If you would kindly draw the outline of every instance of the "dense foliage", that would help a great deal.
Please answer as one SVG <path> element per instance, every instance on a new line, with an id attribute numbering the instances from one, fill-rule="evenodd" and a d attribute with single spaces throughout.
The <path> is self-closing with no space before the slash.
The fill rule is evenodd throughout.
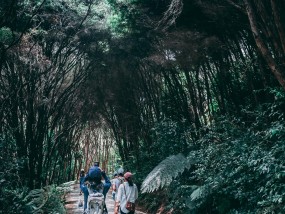
<path id="1" fill-rule="evenodd" d="M 98 93 L 96 104 L 102 103 L 102 114 L 110 123 L 116 138 L 116 143 L 126 166 L 135 172 L 139 185 L 144 179 L 143 191 L 153 191 L 169 183 L 169 187 L 143 198 L 148 204 L 149 212 L 197 213 L 236 213 L 281 212 L 283 208 L 284 195 L 282 195 L 284 181 L 282 160 L 283 156 L 278 153 L 283 151 L 284 121 L 284 70 L 280 64 L 285 50 L 276 50 L 283 45 L 282 35 L 277 33 L 279 27 L 284 28 L 284 17 L 280 14 L 282 3 L 276 8 L 275 2 L 245 1 L 174 1 L 132 1 L 121 5 L 119 1 L 111 1 L 129 21 L 129 30 L 125 37 L 129 39 L 122 51 L 115 46 L 113 52 L 118 52 L 120 56 L 112 57 L 112 68 L 104 78 L 100 78 L 94 94 Z M 189 160 L 188 164 L 181 159 L 177 163 L 177 167 L 173 166 L 174 155 L 183 153 Z M 277 170 L 266 173 L 261 170 L 267 163 Z M 179 171 L 188 169 L 181 176 L 177 176 Z M 136 8 L 136 13 L 129 9 Z M 155 195 L 160 199 L 153 199 Z M 149 41 L 143 40 L 150 37 Z"/>
<path id="2" fill-rule="evenodd" d="M 176 209 L 175 213 L 206 213 L 210 212 L 217 213 L 281 213 L 284 209 L 284 185 L 285 179 L 283 158 L 284 160 L 284 113 L 280 113 L 280 107 L 278 102 L 273 104 L 267 104 L 257 111 L 244 111 L 244 113 L 251 121 L 251 125 L 247 126 L 240 118 L 220 118 L 213 126 L 209 127 L 205 136 L 198 140 L 196 145 L 192 145 L 187 161 L 178 156 L 176 161 L 177 167 L 173 167 L 173 163 L 168 164 L 168 169 L 163 162 L 156 167 L 156 171 L 151 172 L 148 176 L 156 176 L 151 180 L 145 179 L 142 190 L 145 192 L 153 192 L 167 182 L 173 181 L 165 190 L 169 195 L 167 200 L 169 204 L 168 209 Z M 185 172 L 179 176 L 175 174 L 184 167 Z M 159 172 L 163 169 L 163 173 L 158 175 L 154 172 Z M 284 92 L 282 102 L 284 106 Z M 169 179 L 170 175 L 174 176 Z"/>
<path id="3" fill-rule="evenodd" d="M 91 14 L 94 2 L 62 1 L 43 0 L 39 1 L 4 1 L 0 5 L 0 70 L 1 74 L 0 83 L 0 125 L 1 147 L 3 173 L 1 172 L 1 200 L 0 208 L 5 207 L 4 213 L 18 213 L 22 210 L 28 209 L 27 213 L 34 213 L 33 206 L 37 208 L 39 212 L 51 212 L 52 207 L 46 199 L 52 198 L 57 194 L 51 190 L 40 189 L 48 184 L 59 184 L 69 180 L 77 178 L 80 168 L 87 168 L 95 159 L 103 162 L 103 167 L 108 166 L 108 159 L 112 144 L 110 131 L 105 129 L 102 121 L 100 128 L 97 121 L 88 122 L 81 112 L 83 105 L 81 99 L 80 88 L 96 65 L 95 61 L 104 49 L 103 45 L 99 48 L 99 37 L 91 42 L 97 48 L 90 51 L 88 40 L 94 24 L 98 22 L 98 15 Z M 44 198 L 37 205 L 31 204 L 26 200 L 34 189 L 38 190 L 38 195 L 42 194 Z M 99 156 L 93 149 L 101 151 Z M 102 32 L 91 35 L 93 38 Z M 94 54 L 92 60 L 88 55 Z M 25 208 L 27 204 L 31 208 Z"/>
<path id="4" fill-rule="evenodd" d="M 28 191 L 23 187 L 22 182 L 18 172 L 21 165 L 21 160 L 17 160 L 16 155 L 16 148 L 15 143 L 12 139 L 7 136 L 0 136 L 0 154 L 1 152 L 0 158 L 1 162 L 0 171 L 0 182 L 1 188 L 0 192 L 1 198 L 0 196 L 1 213 L 16 213 L 18 209 L 22 209 L 24 205 L 23 200 L 24 194 Z M 13 207 L 10 206 L 12 200 L 13 202 Z"/>
<path id="5" fill-rule="evenodd" d="M 135 173 L 136 181 L 145 193 L 142 198 L 146 202 L 150 213 L 158 212 L 163 213 L 280 213 L 284 208 L 284 144 L 285 30 L 284 1 L 230 0 L 101 0 L 88 1 L 70 0 L 61 1 L 47 0 L 6 1 L 2 0 L 0 6 L 0 120 L 1 152 L 10 156 L 1 156 L 1 163 L 4 171 L 1 175 L 1 203 L 11 210 L 5 199 L 13 199 L 15 206 L 25 206 L 24 198 L 35 188 L 41 188 L 50 183 L 60 183 L 76 178 L 79 168 L 87 168 L 96 159 L 101 160 L 103 168 L 114 170 L 121 158 L 125 168 Z"/>

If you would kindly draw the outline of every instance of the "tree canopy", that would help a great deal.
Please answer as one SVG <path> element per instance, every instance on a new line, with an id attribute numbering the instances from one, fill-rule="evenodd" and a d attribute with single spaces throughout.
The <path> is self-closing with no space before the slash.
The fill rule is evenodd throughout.
<path id="1" fill-rule="evenodd" d="M 282 12 L 285 8 L 284 1 L 230 0 L 83 0 L 36 0 L 14 1 L 0 0 L 0 131 L 1 171 L 0 177 L 1 191 L 0 205 L 14 213 L 6 199 L 15 197 L 19 191 L 24 193 L 13 199 L 17 206 L 25 207 L 25 195 L 31 190 L 51 184 L 58 184 L 77 178 L 79 169 L 88 168 L 93 161 L 100 160 L 108 173 L 112 173 L 121 164 L 135 174 L 137 184 L 142 190 L 141 200 L 147 203 L 149 212 L 172 213 L 280 213 L 284 208 L 284 161 L 285 60 L 285 16 Z M 8 182 L 8 187 L 1 187 Z"/>

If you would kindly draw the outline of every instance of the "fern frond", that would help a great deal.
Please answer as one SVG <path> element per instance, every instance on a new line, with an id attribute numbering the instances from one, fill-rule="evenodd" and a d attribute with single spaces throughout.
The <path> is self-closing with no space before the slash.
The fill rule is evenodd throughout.
<path id="1" fill-rule="evenodd" d="M 205 193 L 206 188 L 205 186 L 201 186 L 199 187 L 195 190 L 194 190 L 190 196 L 191 200 L 193 201 L 201 198 Z"/>
<path id="2" fill-rule="evenodd" d="M 152 192 L 170 184 L 176 177 L 186 169 L 190 167 L 190 164 L 186 157 L 180 153 L 181 154 L 175 155 L 173 155 L 168 157 L 157 165 L 148 175 L 142 184 L 141 190 L 143 193 L 148 192 Z"/>

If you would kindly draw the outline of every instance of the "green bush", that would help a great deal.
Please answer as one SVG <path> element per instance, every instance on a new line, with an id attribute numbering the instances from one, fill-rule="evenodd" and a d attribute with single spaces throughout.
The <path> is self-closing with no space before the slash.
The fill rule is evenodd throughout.
<path id="1" fill-rule="evenodd" d="M 55 186 L 48 186 L 42 189 L 35 189 L 29 192 L 25 198 L 24 200 L 26 205 L 25 208 L 25 212 L 28 213 L 61 213 L 61 214 L 65 213 L 65 209 L 62 201 L 60 193 L 57 191 Z"/>
<path id="2" fill-rule="evenodd" d="M 5 135 L 1 135 L 0 138 L 0 187 L 1 185 L 0 192 L 0 206 L 1 208 L 0 213 L 24 213 L 24 205 L 23 198 L 27 190 L 25 187 L 23 187 L 21 179 L 18 173 L 20 165 L 20 161 L 17 160 L 17 157 L 15 141 L 10 137 L 8 133 Z"/>
<path id="3" fill-rule="evenodd" d="M 165 212 L 171 210 L 178 214 L 187 213 L 216 213 L 220 214 L 231 213 L 282 213 L 285 209 L 285 166 L 284 162 L 285 156 L 285 136 L 284 111 L 282 107 L 284 103 L 283 96 L 278 95 L 279 98 L 272 104 L 264 104 L 253 110 L 244 109 L 243 116 L 238 118 L 224 117 L 217 118 L 215 123 L 211 127 L 207 127 L 207 133 L 195 143 L 194 147 L 192 143 L 189 143 L 190 152 L 187 157 L 188 161 L 183 161 L 183 157 L 175 156 L 175 158 L 182 161 L 176 161 L 177 165 L 169 164 L 169 172 L 157 174 L 155 179 L 150 179 L 153 170 L 145 180 L 142 186 L 145 192 L 152 192 L 164 185 L 164 190 L 168 196 L 167 199 L 169 206 L 165 208 Z M 165 170 L 167 162 L 163 161 L 156 167 L 156 171 L 159 171 L 161 167 Z M 163 181 L 172 173 L 172 182 L 165 186 Z M 177 175 L 171 172 L 181 171 L 182 166 L 184 173 Z M 153 182 L 153 180 L 162 181 L 158 182 Z"/>
<path id="4" fill-rule="evenodd" d="M 0 43 L 2 43 L 6 45 L 12 44 L 11 43 L 13 40 L 13 34 L 10 28 L 5 27 L 1 27 L 3 28 L 0 28 Z"/>
<path id="5" fill-rule="evenodd" d="M 54 186 L 49 186 L 42 189 L 37 189 L 29 191 L 27 187 L 22 183 L 22 180 L 18 173 L 20 169 L 21 165 L 21 161 L 17 160 L 17 155 L 15 142 L 8 134 L 4 135 L 0 136 L 0 201 L 0 208 L 1 206 L 0 214 L 5 213 L 13 214 L 30 213 L 65 213 L 64 206 L 62 202 L 60 193 L 56 189 Z"/>

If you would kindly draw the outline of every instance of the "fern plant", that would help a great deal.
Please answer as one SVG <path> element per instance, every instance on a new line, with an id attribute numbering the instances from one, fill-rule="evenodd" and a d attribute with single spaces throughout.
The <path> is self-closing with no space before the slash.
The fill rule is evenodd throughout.
<path id="1" fill-rule="evenodd" d="M 285 133 L 284 114 L 276 103 L 274 104 L 266 104 L 266 108 L 261 106 L 254 111 L 249 112 L 245 111 L 245 114 L 251 114 L 251 118 L 254 118 L 249 127 L 245 125 L 240 118 L 221 118 L 201 139 L 196 142 L 198 146 L 189 153 L 187 157 L 180 154 L 171 156 L 159 163 L 149 174 L 144 181 L 142 187 L 142 192 L 152 192 L 162 188 L 168 192 L 170 205 L 169 209 L 175 210 L 175 213 L 206 213 L 210 211 L 216 213 L 282 213 L 285 209 L 285 194 L 284 190 L 285 174 L 285 166 L 284 162 L 285 156 Z M 183 175 L 178 177 L 179 173 Z"/>
<path id="2" fill-rule="evenodd" d="M 169 185 L 173 180 L 174 179 L 186 169 L 189 169 L 191 165 L 190 163 L 184 155 L 180 153 L 180 154 L 167 157 L 166 159 L 162 161 L 151 171 L 143 182 L 142 185 L 141 189 L 143 193 L 148 192 L 152 192 Z"/>

